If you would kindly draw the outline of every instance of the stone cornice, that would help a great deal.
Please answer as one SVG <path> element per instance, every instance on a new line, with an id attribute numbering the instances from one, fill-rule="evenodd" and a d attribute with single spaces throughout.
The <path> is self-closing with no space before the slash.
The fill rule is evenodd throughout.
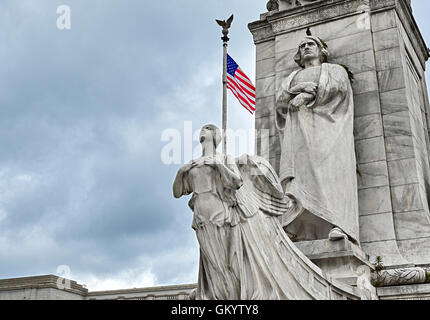
<path id="1" fill-rule="evenodd" d="M 98 291 L 92 291 L 87 293 L 89 297 L 93 296 L 106 295 L 133 294 L 134 293 L 152 293 L 170 291 L 176 291 L 191 290 L 196 288 L 198 284 L 186 284 L 182 285 L 161 286 L 155 287 L 138 288 L 126 289 L 112 290 Z"/>
<path id="2" fill-rule="evenodd" d="M 291 14 L 286 14 L 285 12 L 281 12 L 277 15 L 268 16 L 267 19 L 272 26 L 274 34 L 279 34 L 302 28 L 307 27 L 324 22 L 362 13 L 359 9 L 362 4 L 362 0 L 343 0 L 339 1 L 329 0 L 330 1 L 319 2 L 303 7 L 299 7 L 300 10 L 295 9 L 290 11 L 297 11 L 295 12 L 288 12 Z"/>
<path id="3" fill-rule="evenodd" d="M 429 50 L 421 33 L 414 17 L 411 9 L 408 2 L 405 0 L 397 0 L 396 9 L 399 17 L 402 22 L 404 27 L 406 30 L 411 41 L 414 46 L 417 53 L 420 59 L 424 69 L 425 69 L 425 62 L 429 59 L 430 55 L 429 54 Z"/>
<path id="4" fill-rule="evenodd" d="M 327 21 L 334 20 L 361 13 L 360 7 L 368 3 L 371 13 L 395 9 L 415 48 L 424 67 L 429 57 L 429 52 L 425 42 L 420 32 L 417 24 L 413 16 L 409 2 L 405 0 L 322 0 L 304 6 L 300 6 L 287 10 L 280 11 L 276 10 L 261 15 L 261 19 L 251 23 L 247 26 L 253 35 L 255 44 L 275 39 L 276 35 L 304 28 Z"/>
<path id="5" fill-rule="evenodd" d="M 254 36 L 254 42 L 257 43 L 272 39 L 276 35 L 314 25 L 325 21 L 334 20 L 351 15 L 360 14 L 359 7 L 363 4 L 363 0 L 322 0 L 304 6 L 300 6 L 287 10 L 270 12 L 262 15 L 260 20 L 251 23 L 247 26 Z"/>
<path id="6" fill-rule="evenodd" d="M 85 296 L 89 291 L 81 285 L 76 282 L 77 281 L 70 280 L 70 288 L 59 289 L 58 287 L 59 279 L 63 284 L 63 278 L 53 275 L 41 275 L 43 276 L 38 276 L 19 278 L 8 279 L 0 280 L 0 291 L 18 290 L 35 288 L 36 289 L 52 288 Z"/>

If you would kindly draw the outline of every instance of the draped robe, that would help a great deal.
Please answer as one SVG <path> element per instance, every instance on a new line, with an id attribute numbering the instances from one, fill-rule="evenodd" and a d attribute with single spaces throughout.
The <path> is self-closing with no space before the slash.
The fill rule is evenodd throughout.
<path id="1" fill-rule="evenodd" d="M 283 219 L 283 225 L 287 226 L 296 220 L 305 212 L 320 218 L 332 225 L 341 228 L 352 240 L 359 241 L 358 203 L 356 165 L 353 130 L 354 109 L 352 88 L 346 70 L 341 66 L 333 64 L 323 63 L 321 67 L 321 71 L 315 100 L 306 106 L 302 106 L 298 112 L 290 112 L 283 114 L 276 110 L 276 123 L 280 132 L 281 142 L 280 179 L 284 186 L 286 195 L 296 200 L 302 209 L 289 212 Z M 285 91 L 290 93 L 291 85 L 299 70 L 294 72 L 282 82 L 278 95 L 278 99 Z"/>
<path id="2" fill-rule="evenodd" d="M 230 171 L 241 177 L 243 184 L 232 184 L 230 178 L 221 176 L 218 171 L 202 166 L 177 175 L 173 188 L 175 197 L 194 193 L 189 204 L 194 213 L 193 227 L 200 245 L 200 262 L 196 300 L 305 300 L 315 298 L 316 290 L 313 282 L 308 282 L 308 272 L 321 273 L 292 243 L 285 233 L 278 219 L 286 210 L 286 203 L 283 190 L 275 171 L 265 159 L 255 156 L 245 155 L 235 160 L 227 156 L 223 161 Z M 208 193 L 201 193 L 193 188 L 193 180 L 202 178 L 210 182 L 212 191 Z M 199 200 L 204 195 L 215 197 L 205 206 L 206 199 Z M 191 170 L 197 170 L 194 174 Z"/>

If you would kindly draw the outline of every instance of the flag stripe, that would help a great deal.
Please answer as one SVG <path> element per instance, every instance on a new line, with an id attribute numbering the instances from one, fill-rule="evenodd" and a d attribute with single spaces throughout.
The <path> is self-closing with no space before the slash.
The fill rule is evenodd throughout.
<path id="1" fill-rule="evenodd" d="M 232 87 L 227 86 L 228 90 L 229 88 L 233 94 L 238 100 L 241 105 L 249 112 L 252 114 L 253 114 L 253 111 L 249 109 L 249 108 L 246 104 L 242 103 L 242 102 L 237 95 L 235 91 L 230 88 Z"/>
<path id="2" fill-rule="evenodd" d="M 238 100 L 241 105 L 252 114 L 254 113 L 255 109 L 256 90 L 254 86 L 251 81 L 240 68 L 238 64 L 227 53 L 227 87 L 233 94 Z"/>
<path id="3" fill-rule="evenodd" d="M 237 78 L 235 79 L 238 85 L 240 85 L 241 89 L 247 93 L 251 98 L 255 100 L 255 88 L 254 88 L 251 90 L 249 90 L 247 86 L 242 85 L 243 81 L 242 83 L 241 79 Z"/>
<path id="4" fill-rule="evenodd" d="M 255 92 L 255 88 L 254 86 L 247 77 L 245 77 L 239 72 L 240 70 L 239 68 L 236 72 L 235 77 L 246 85 L 250 90 L 254 90 Z"/>
<path id="5" fill-rule="evenodd" d="M 253 92 L 249 91 L 247 88 L 242 85 L 240 81 L 237 81 L 237 83 L 241 88 L 251 99 L 255 101 L 255 91 Z"/>
<path id="6" fill-rule="evenodd" d="M 234 87 L 230 86 L 232 85 L 230 84 L 229 83 L 230 89 L 233 93 L 233 91 L 237 94 L 237 98 L 247 105 L 251 110 L 255 110 L 252 103 L 251 103 L 245 98 L 241 92 Z"/>
<path id="7" fill-rule="evenodd" d="M 236 73 L 238 73 L 242 78 L 246 80 L 246 81 L 250 86 L 251 89 L 254 88 L 254 87 L 251 81 L 243 72 L 239 67 L 236 71 Z"/>
<path id="8" fill-rule="evenodd" d="M 250 96 L 246 90 L 243 90 L 242 86 L 234 79 L 231 79 L 228 75 L 228 82 L 229 82 L 246 96 L 246 97 L 249 101 L 251 104 L 255 104 L 255 96 Z"/>
<path id="9" fill-rule="evenodd" d="M 249 84 L 246 79 L 243 78 L 240 74 L 236 73 L 235 76 L 236 79 L 242 83 L 250 90 L 254 91 L 255 89 L 255 87 Z"/>
<path id="10" fill-rule="evenodd" d="M 242 93 L 234 88 L 234 87 L 229 86 L 229 89 L 234 93 L 235 93 L 236 98 L 238 98 L 241 103 L 241 104 L 245 104 L 249 107 L 248 108 L 254 111 L 255 109 L 245 97 L 243 97 Z"/>
<path id="11" fill-rule="evenodd" d="M 235 89 L 239 94 L 240 92 L 241 97 L 243 97 L 248 103 L 252 108 L 255 104 L 255 101 L 250 100 L 246 95 L 246 94 L 242 92 L 239 86 L 234 82 L 229 82 L 230 86 Z"/>
<path id="12" fill-rule="evenodd" d="M 249 111 L 254 111 L 255 109 L 255 108 L 251 106 L 247 100 L 241 96 L 240 91 L 236 90 L 234 87 L 228 86 L 228 87 L 230 90 L 236 97 L 241 105 L 243 105 Z"/>
<path id="13" fill-rule="evenodd" d="M 236 73 L 235 75 L 235 79 L 239 82 L 244 85 L 245 89 L 246 88 L 255 94 L 255 87 L 251 84 L 248 83 L 246 79 L 243 78 L 240 74 Z"/>

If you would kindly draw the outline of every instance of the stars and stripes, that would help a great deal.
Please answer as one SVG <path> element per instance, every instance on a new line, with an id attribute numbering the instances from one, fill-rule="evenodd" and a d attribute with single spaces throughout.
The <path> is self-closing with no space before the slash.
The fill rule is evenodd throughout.
<path id="1" fill-rule="evenodd" d="M 236 62 L 227 54 L 227 88 L 231 90 L 242 106 L 252 114 L 255 112 L 255 87 L 250 80 L 240 68 Z"/>

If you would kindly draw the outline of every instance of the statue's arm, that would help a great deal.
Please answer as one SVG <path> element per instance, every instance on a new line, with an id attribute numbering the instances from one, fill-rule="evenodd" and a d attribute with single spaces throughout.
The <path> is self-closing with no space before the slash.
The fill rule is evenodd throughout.
<path id="1" fill-rule="evenodd" d="M 279 104 L 288 105 L 288 102 L 292 100 L 295 96 L 296 95 L 292 93 L 288 90 L 281 90 L 280 94 L 278 95 L 277 102 Z"/>
<path id="2" fill-rule="evenodd" d="M 184 174 L 179 171 L 176 176 L 173 186 L 173 194 L 175 198 L 179 198 L 183 196 L 183 175 Z"/>
<path id="3" fill-rule="evenodd" d="M 295 95 L 283 86 L 279 91 L 278 94 L 276 101 L 276 107 L 275 118 L 277 126 L 279 130 L 283 130 L 285 126 L 285 118 L 286 118 L 289 111 L 289 103 L 294 99 Z"/>
<path id="4" fill-rule="evenodd" d="M 277 93 L 276 102 L 278 108 L 288 108 L 288 104 L 295 96 L 299 92 L 295 92 L 291 90 L 290 89 L 290 84 L 293 77 L 295 73 L 293 73 L 284 80 L 282 81 L 281 86 L 279 89 Z"/>
<path id="5" fill-rule="evenodd" d="M 173 194 L 175 198 L 179 198 L 183 196 L 183 195 L 187 195 L 191 193 L 191 190 L 189 190 L 188 184 L 185 180 L 189 170 L 191 169 L 192 165 L 190 164 L 186 164 L 186 165 L 179 169 L 179 170 L 176 176 L 173 186 Z"/>
<path id="6" fill-rule="evenodd" d="M 318 86 L 316 83 L 312 82 L 302 82 L 293 87 L 289 90 L 290 94 L 298 95 L 299 94 L 305 93 L 310 94 L 315 96 L 317 92 Z"/>

